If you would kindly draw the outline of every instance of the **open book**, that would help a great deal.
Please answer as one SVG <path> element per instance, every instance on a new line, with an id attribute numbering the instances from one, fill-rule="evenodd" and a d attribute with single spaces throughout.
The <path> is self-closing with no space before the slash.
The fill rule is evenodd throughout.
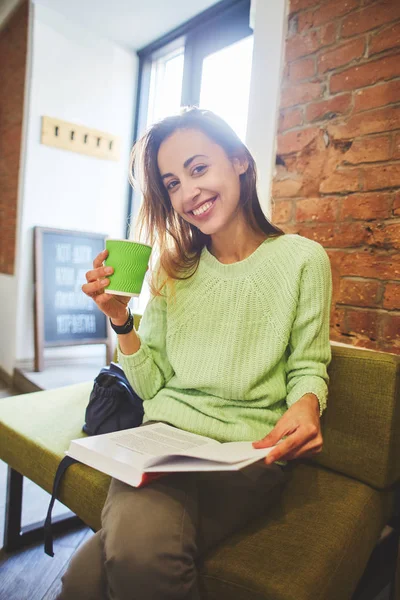
<path id="1" fill-rule="evenodd" d="M 233 442 L 221 443 L 215 440 L 178 429 L 163 423 L 156 423 L 147 426 L 73 440 L 66 454 L 85 464 L 124 482 L 134 487 L 139 487 L 162 473 L 184 471 L 220 471 L 239 470 L 267 456 L 273 448 L 254 449 L 251 442 Z"/>

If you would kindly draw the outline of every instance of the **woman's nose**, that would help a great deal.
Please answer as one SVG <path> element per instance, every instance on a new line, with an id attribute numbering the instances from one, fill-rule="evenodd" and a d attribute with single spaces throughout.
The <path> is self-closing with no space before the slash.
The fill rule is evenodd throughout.
<path id="1" fill-rule="evenodd" d="M 200 190 L 198 186 L 193 182 L 187 181 L 189 182 L 182 182 L 181 185 L 182 199 L 188 210 L 191 210 L 190 206 L 195 198 L 199 196 Z"/>

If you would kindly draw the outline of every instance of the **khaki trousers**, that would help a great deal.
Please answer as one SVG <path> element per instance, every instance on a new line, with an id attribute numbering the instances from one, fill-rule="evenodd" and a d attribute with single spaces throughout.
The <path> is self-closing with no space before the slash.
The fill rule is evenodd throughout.
<path id="1" fill-rule="evenodd" d="M 170 474 L 142 488 L 134 488 L 112 478 L 108 495 L 102 513 L 102 529 L 92 536 L 74 555 L 62 579 L 62 590 L 57 600 L 199 600 L 202 596 L 197 578 L 196 561 L 204 553 L 251 520 L 266 512 L 269 504 L 277 501 L 286 476 L 282 468 L 276 465 L 267 466 L 261 461 L 239 472 L 188 473 Z"/>

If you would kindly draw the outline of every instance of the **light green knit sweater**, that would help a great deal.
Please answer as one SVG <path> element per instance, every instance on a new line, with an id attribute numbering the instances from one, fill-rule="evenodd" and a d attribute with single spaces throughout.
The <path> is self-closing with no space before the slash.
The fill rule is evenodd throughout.
<path id="1" fill-rule="evenodd" d="M 118 346 L 118 359 L 133 388 L 144 401 L 145 413 L 148 419 L 164 421 L 183 429 L 222 441 L 257 440 L 268 434 L 286 409 L 307 393 L 315 393 L 323 410 L 326 405 L 328 376 L 327 367 L 330 361 L 329 322 L 331 295 L 331 275 L 329 258 L 320 244 L 296 235 L 287 234 L 281 237 L 266 239 L 247 259 L 231 264 L 222 264 L 207 249 L 203 249 L 198 270 L 189 280 L 176 282 L 176 301 L 165 292 L 164 296 L 151 298 L 144 312 L 138 332 L 141 342 L 141 348 L 133 355 L 123 355 Z"/>

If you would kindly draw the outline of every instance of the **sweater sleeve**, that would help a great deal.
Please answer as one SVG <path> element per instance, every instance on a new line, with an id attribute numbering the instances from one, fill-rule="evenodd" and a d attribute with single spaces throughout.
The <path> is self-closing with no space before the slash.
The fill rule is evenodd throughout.
<path id="1" fill-rule="evenodd" d="M 162 296 L 151 296 L 143 315 L 137 332 L 141 342 L 141 346 L 137 352 L 131 355 L 124 355 L 118 343 L 118 360 L 122 367 L 130 384 L 137 394 L 144 400 L 151 400 L 174 374 L 172 367 L 168 360 L 166 349 L 166 332 L 167 328 L 166 317 L 166 297 Z"/>
<path id="2" fill-rule="evenodd" d="M 323 247 L 318 244 L 305 265 L 301 276 L 300 289 L 296 314 L 289 339 L 289 356 L 287 362 L 287 396 L 286 401 L 289 408 L 306 393 L 313 393 L 318 397 L 321 415 L 326 407 L 329 377 L 326 371 L 331 359 L 331 352 L 329 335 L 330 311 L 332 292 L 332 285 L 330 261 Z"/>

